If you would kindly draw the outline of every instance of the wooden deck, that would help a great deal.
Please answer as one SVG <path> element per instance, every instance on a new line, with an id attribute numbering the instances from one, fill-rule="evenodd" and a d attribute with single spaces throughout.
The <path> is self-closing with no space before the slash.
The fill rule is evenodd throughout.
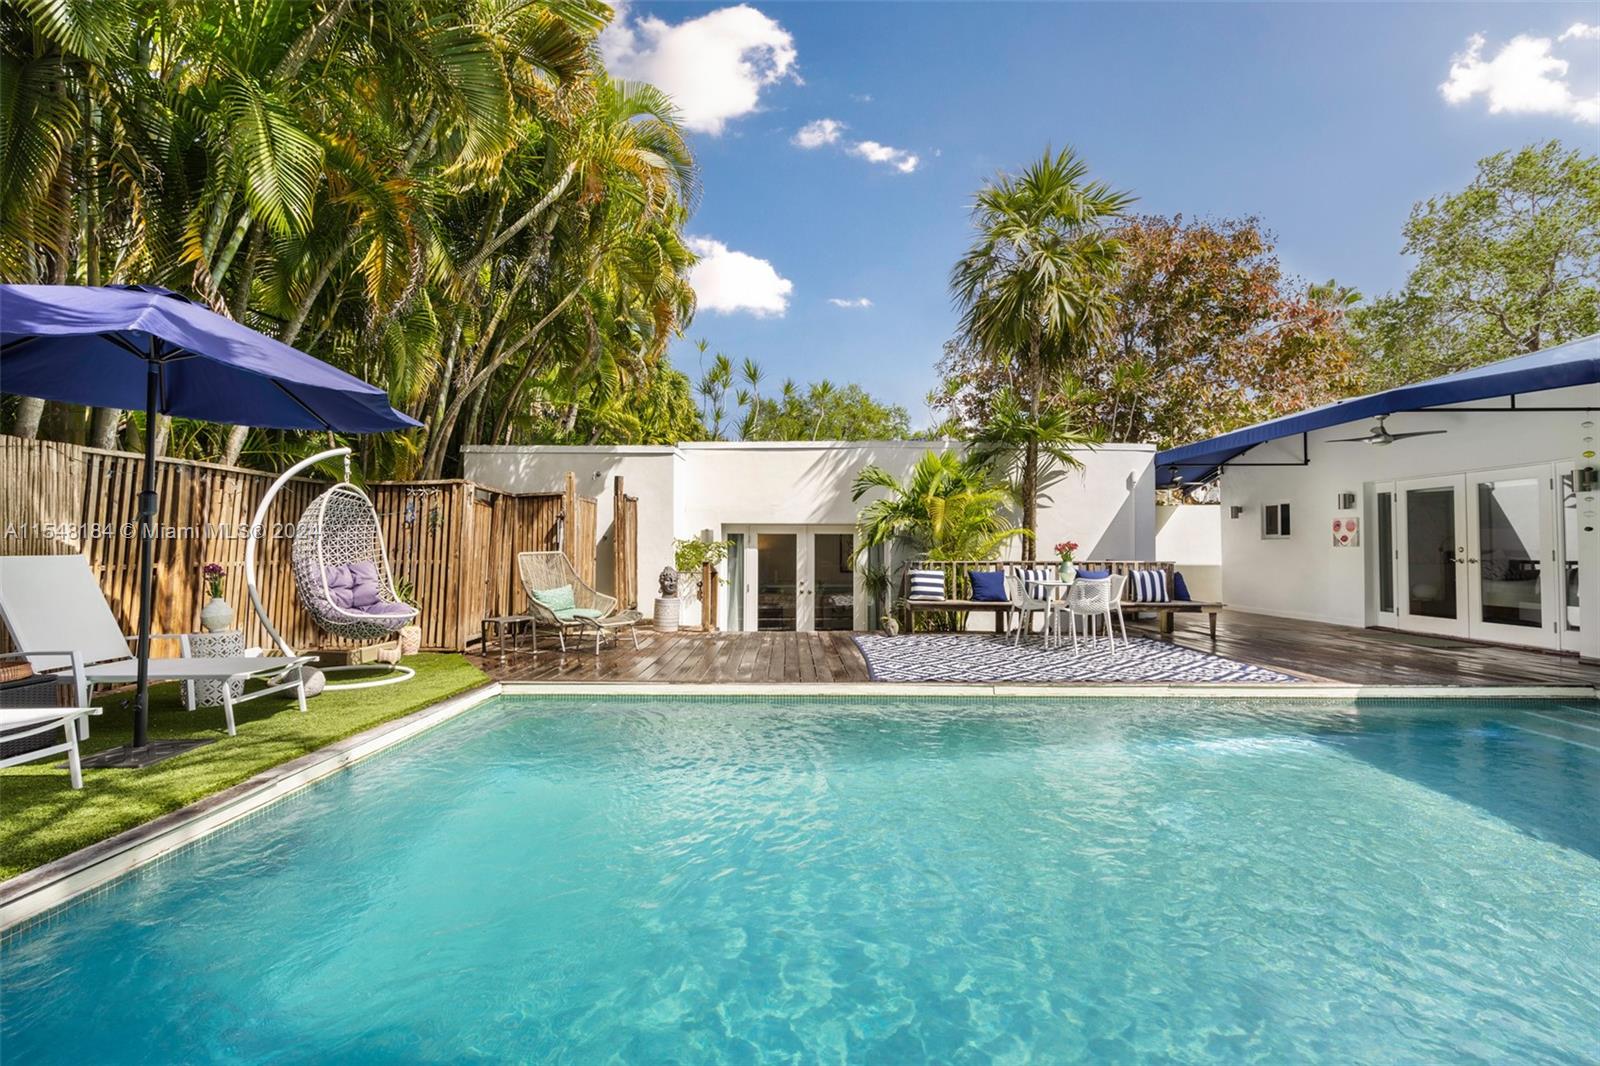
<path id="1" fill-rule="evenodd" d="M 1481 686 L 1530 685 L 1600 685 L 1600 665 L 1583 663 L 1575 658 L 1517 649 L 1446 642 L 1448 647 L 1424 647 L 1396 634 L 1224 611 L 1215 643 L 1209 638 L 1203 617 L 1179 616 L 1172 639 L 1181 645 L 1317 680 L 1349 684 Z M 508 652 L 503 663 L 497 651 L 470 658 L 498 680 L 537 682 L 704 683 L 832 683 L 869 681 L 865 661 L 848 633 L 658 633 L 642 628 L 637 651 L 626 639 L 596 656 L 592 650 L 559 651 L 548 637 L 542 637 L 537 651 Z"/>
<path id="2" fill-rule="evenodd" d="M 657 633 L 641 627 L 637 651 L 625 635 L 617 647 L 604 649 L 600 654 L 570 646 L 565 654 L 542 636 L 538 651 L 508 652 L 503 666 L 497 653 L 469 657 L 496 679 L 539 682 L 706 683 L 811 683 L 864 682 L 870 680 L 864 659 L 848 633 Z"/>

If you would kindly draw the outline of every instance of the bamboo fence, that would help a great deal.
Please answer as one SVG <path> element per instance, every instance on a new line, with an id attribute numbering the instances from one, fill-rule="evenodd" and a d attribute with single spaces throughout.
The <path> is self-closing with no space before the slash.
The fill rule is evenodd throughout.
<path id="1" fill-rule="evenodd" d="M 522 612 L 525 598 L 516 577 L 515 553 L 530 550 L 563 550 L 586 581 L 594 581 L 597 507 L 594 498 L 578 496 L 570 473 L 560 491 L 540 494 L 507 494 L 463 480 L 370 483 L 365 486 L 378 512 L 393 573 L 414 588 L 425 649 L 459 651 L 478 638 L 483 617 Z M 142 455 L 0 436 L 0 555 L 84 553 L 124 630 L 131 633 L 137 621 L 139 541 L 137 511 Z M 204 590 L 202 566 L 215 561 L 225 568 L 224 593 L 249 644 L 265 646 L 269 638 L 247 601 L 243 563 L 251 518 L 274 474 L 207 463 L 162 459 L 157 462 L 158 526 L 155 555 L 154 631 L 174 633 L 197 631 Z M 268 614 L 293 648 L 329 650 L 353 646 L 322 632 L 299 604 L 290 564 L 293 530 L 303 510 L 327 485 L 309 478 L 288 483 L 267 517 L 258 554 L 259 589 Z M 618 573 L 636 574 L 636 558 Z M 156 647 L 157 654 L 174 654 L 176 649 Z"/>

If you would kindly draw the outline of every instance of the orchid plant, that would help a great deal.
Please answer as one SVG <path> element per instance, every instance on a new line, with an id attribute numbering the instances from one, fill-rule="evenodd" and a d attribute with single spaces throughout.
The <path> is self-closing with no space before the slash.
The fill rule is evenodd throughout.
<path id="1" fill-rule="evenodd" d="M 223 597 L 224 578 L 226 573 L 225 569 L 220 563 L 209 562 L 203 567 L 202 575 L 210 595 L 214 599 Z"/>

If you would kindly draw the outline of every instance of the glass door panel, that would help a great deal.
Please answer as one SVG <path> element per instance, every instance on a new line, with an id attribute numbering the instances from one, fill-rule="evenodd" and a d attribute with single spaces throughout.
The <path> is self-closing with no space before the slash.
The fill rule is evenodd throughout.
<path id="1" fill-rule="evenodd" d="M 1575 637 L 1580 631 L 1579 592 L 1579 550 L 1580 540 L 1579 499 L 1576 488 L 1574 471 L 1570 464 L 1562 464 L 1561 472 L 1557 480 L 1558 532 L 1561 547 L 1560 566 L 1557 577 L 1559 588 L 1556 602 L 1563 615 L 1562 628 L 1567 637 L 1563 642 L 1565 650 L 1579 651 Z"/>
<path id="2" fill-rule="evenodd" d="M 849 533 L 819 533 L 814 535 L 813 564 L 813 585 L 815 602 L 814 628 L 819 631 L 847 631 L 854 628 L 854 580 L 853 565 L 854 537 Z"/>
<path id="3" fill-rule="evenodd" d="M 1540 527 L 1541 498 L 1540 483 L 1532 478 L 1477 482 L 1476 549 L 1479 554 L 1468 559 L 1477 571 L 1478 610 L 1473 621 L 1538 628 L 1542 625 Z"/>
<path id="4" fill-rule="evenodd" d="M 733 632 L 743 631 L 745 627 L 745 593 L 746 589 L 745 568 L 745 535 L 741 533 L 729 533 L 727 537 L 730 547 L 726 563 L 727 575 L 727 611 L 726 630 Z"/>
<path id="5" fill-rule="evenodd" d="M 1457 574 L 1461 533 L 1457 518 L 1459 499 L 1455 486 L 1444 485 L 1405 489 L 1405 530 L 1404 559 L 1407 580 L 1404 591 L 1405 613 L 1416 619 L 1459 620 Z"/>
<path id="6" fill-rule="evenodd" d="M 1469 477 L 1471 514 L 1468 559 L 1471 611 L 1470 633 L 1474 638 L 1554 647 L 1560 636 L 1550 624 L 1548 604 L 1558 602 L 1554 584 L 1550 498 L 1551 468 L 1547 467 L 1494 472 Z"/>
<path id="7" fill-rule="evenodd" d="M 1394 531 L 1395 522 L 1394 509 L 1394 493 L 1390 491 L 1379 491 L 1376 498 L 1377 532 L 1378 612 L 1386 616 L 1392 616 L 1396 613 L 1395 594 L 1395 579 L 1396 551 Z"/>
<path id="8" fill-rule="evenodd" d="M 758 533 L 757 541 L 757 630 L 795 630 L 797 622 L 797 535 L 792 533 Z"/>

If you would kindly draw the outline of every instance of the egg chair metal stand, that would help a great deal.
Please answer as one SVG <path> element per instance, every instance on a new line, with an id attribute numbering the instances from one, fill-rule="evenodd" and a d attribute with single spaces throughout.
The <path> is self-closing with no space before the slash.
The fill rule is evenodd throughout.
<path id="1" fill-rule="evenodd" d="M 249 600 L 266 630 L 286 655 L 296 654 L 270 617 L 260 596 L 256 568 L 256 549 L 264 533 L 265 520 L 276 497 L 295 476 L 325 460 L 343 458 L 344 479 L 317 496 L 302 513 L 294 529 L 292 564 L 299 603 L 323 631 L 336 638 L 371 642 L 391 637 L 416 620 L 418 609 L 398 600 L 378 517 L 370 498 L 350 481 L 350 448 L 340 447 L 311 456 L 285 470 L 265 493 L 253 516 L 245 554 L 245 574 Z M 360 606 L 340 604 L 330 576 L 357 563 L 370 563 L 376 575 L 376 602 Z M 388 668 L 378 676 L 324 684 L 325 691 L 376 687 L 402 682 L 414 677 L 415 670 L 397 663 L 385 664 L 353 664 L 318 668 L 326 675 L 350 672 L 369 674 L 384 665 Z"/>

